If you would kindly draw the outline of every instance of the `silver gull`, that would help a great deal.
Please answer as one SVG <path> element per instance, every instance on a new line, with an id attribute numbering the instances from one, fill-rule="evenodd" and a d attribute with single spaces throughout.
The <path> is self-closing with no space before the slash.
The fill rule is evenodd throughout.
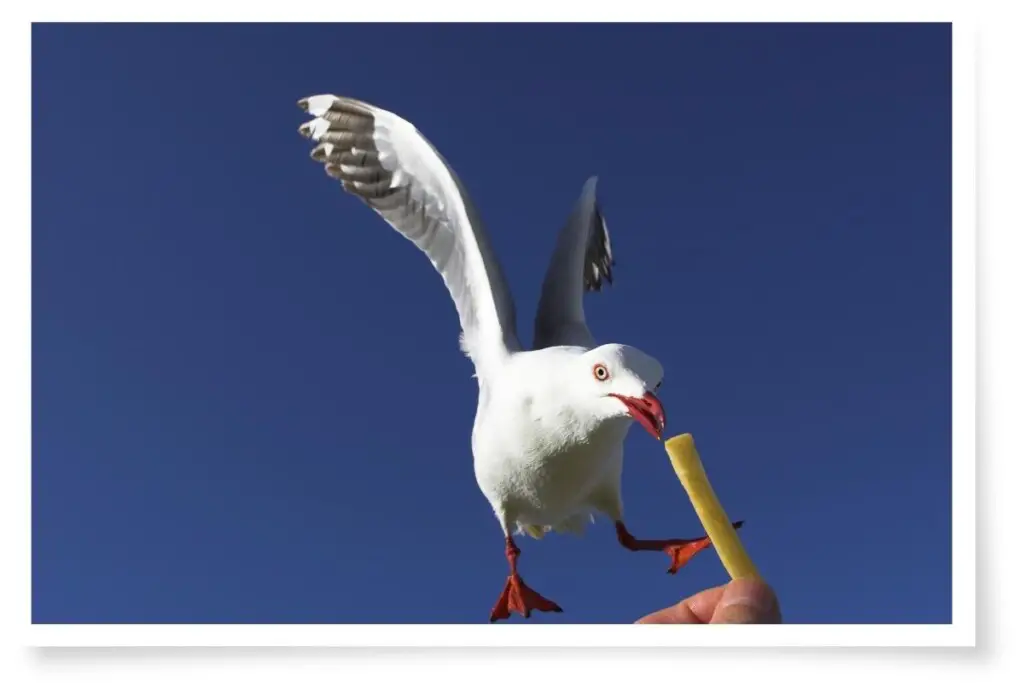
<path id="1" fill-rule="evenodd" d="M 711 543 L 708 538 L 638 540 L 626 528 L 620 489 L 624 438 L 634 421 L 659 440 L 665 429 L 665 410 L 656 395 L 664 374 L 660 362 L 635 347 L 621 344 L 597 344 L 586 324 L 582 296 L 611 282 L 614 262 L 607 224 L 596 199 L 597 178 L 588 178 L 559 236 L 544 281 L 535 320 L 532 349 L 523 348 L 516 331 L 514 301 L 479 215 L 455 172 L 427 139 L 407 120 L 363 101 L 326 94 L 301 99 L 298 105 L 312 117 L 299 132 L 316 143 L 310 155 L 349 193 L 359 198 L 427 256 L 444 282 L 455 305 L 461 325 L 460 346 L 474 365 L 480 395 L 471 440 L 476 480 L 502 528 L 510 574 L 489 618 L 492 622 L 517 612 L 528 618 L 532 610 L 562 612 L 561 608 L 526 585 L 518 569 L 519 548 L 513 536 L 525 534 L 538 539 L 550 531 L 581 534 L 597 512 L 613 520 L 619 543 L 627 549 L 665 551 L 671 559 L 670 574 Z"/>

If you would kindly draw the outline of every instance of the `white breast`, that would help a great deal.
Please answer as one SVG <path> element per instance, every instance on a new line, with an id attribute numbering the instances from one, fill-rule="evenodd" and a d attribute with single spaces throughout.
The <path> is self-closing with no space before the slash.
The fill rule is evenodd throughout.
<path id="1" fill-rule="evenodd" d="M 622 444 L 629 426 L 629 420 L 609 421 L 597 427 L 581 424 L 575 415 L 565 411 L 553 412 L 533 410 L 528 406 L 495 406 L 487 414 L 504 416 L 500 421 L 479 423 L 474 433 L 474 458 L 476 478 L 481 490 L 504 521 L 541 526 L 555 526 L 585 509 L 595 489 L 602 486 L 612 486 L 617 490 L 623 452 Z"/>

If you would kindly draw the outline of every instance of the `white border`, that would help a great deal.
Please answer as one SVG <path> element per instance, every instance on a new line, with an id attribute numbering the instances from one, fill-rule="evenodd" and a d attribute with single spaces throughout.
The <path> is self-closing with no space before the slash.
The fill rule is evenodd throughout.
<path id="1" fill-rule="evenodd" d="M 953 589 L 952 624 L 970 632 L 970 643 L 974 643 L 976 612 L 976 475 L 977 463 L 975 418 L 976 402 L 976 244 L 977 240 L 976 173 L 976 65 L 975 26 L 959 22 L 954 23 L 953 46 L 952 172 L 953 176 L 952 295 L 952 540 L 952 583 Z"/>
<path id="2" fill-rule="evenodd" d="M 954 314 L 953 625 L 790 625 L 759 627 L 694 627 L 681 636 L 678 630 L 654 627 L 531 624 L 427 625 L 26 625 L 30 614 L 30 591 L 20 593 L 24 642 L 42 646 L 294 646 L 555 647 L 658 647 L 701 646 L 728 647 L 818 645 L 868 646 L 931 645 L 973 646 L 975 642 L 975 197 L 974 21 L 944 3 L 928 3 L 909 13 L 906 6 L 891 2 L 861 2 L 851 8 L 840 8 L 830 3 L 780 2 L 697 7 L 630 4 L 628 8 L 582 3 L 521 2 L 496 10 L 475 2 L 454 9 L 460 20 L 525 20 L 708 21 L 954 21 L 954 140 Z M 240 12 L 209 2 L 175 3 L 173 7 L 101 3 L 119 10 L 98 15 L 95 3 L 52 3 L 32 20 L 240 20 Z M 449 20 L 454 15 L 436 3 L 407 3 L 389 2 L 385 13 L 364 3 L 341 3 L 353 5 L 298 20 Z M 24 521 L 22 535 L 28 546 L 29 467 L 23 462 L 15 466 L 13 495 L 4 502 L 18 506 L 10 519 Z M 18 410 L 17 395 L 8 411 L 5 396 L 5 417 L 27 419 L 2 433 L 6 453 L 28 454 L 28 410 Z M 296 21 L 291 3 L 255 4 L 246 7 L 246 21 Z M 6 276 L 15 278 L 10 291 L 21 291 L 28 282 L 26 264 L 14 260 Z M 10 369 L 16 386 L 29 387 L 27 367 L 16 362 Z M 9 149 L 28 149 L 28 141 L 20 137 Z M 27 241 L 8 254 L 27 254 Z M 29 311 L 14 308 L 24 322 Z M 26 568 L 19 586 L 29 586 Z"/>
<path id="3" fill-rule="evenodd" d="M 680 633 L 679 629 L 655 625 L 533 624 L 519 622 L 507 624 L 425 625 L 376 624 L 314 625 L 32 625 L 32 645 L 88 647 L 160 646 L 165 645 L 197 647 L 251 646 L 320 647 L 373 647 L 488 648 L 508 646 L 538 648 L 582 647 L 613 648 L 709 647 L 900 646 L 974 646 L 973 630 L 969 631 L 960 623 L 939 625 L 745 625 L 693 626 Z"/>

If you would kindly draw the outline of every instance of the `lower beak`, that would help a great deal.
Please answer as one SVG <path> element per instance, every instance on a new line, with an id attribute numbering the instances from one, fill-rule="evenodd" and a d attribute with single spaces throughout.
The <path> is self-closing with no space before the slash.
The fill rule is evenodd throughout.
<path id="1" fill-rule="evenodd" d="M 640 398 L 630 397 L 616 394 L 612 395 L 625 404 L 630 415 L 647 431 L 657 439 L 661 440 L 664 432 L 666 421 L 664 409 L 659 399 L 652 392 L 647 392 Z"/>

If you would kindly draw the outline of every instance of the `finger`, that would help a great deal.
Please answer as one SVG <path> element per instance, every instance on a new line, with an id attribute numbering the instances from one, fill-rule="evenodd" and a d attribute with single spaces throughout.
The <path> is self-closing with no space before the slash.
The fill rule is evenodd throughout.
<path id="1" fill-rule="evenodd" d="M 635 623 L 654 624 L 707 624 L 712 617 L 716 606 L 727 587 L 723 585 L 706 590 L 685 599 L 676 604 L 648 615 L 640 619 Z"/>
<path id="2" fill-rule="evenodd" d="M 713 624 L 758 624 L 781 623 L 781 612 L 777 598 L 771 587 L 761 581 L 752 579 L 739 579 L 729 583 L 725 588 L 709 622 Z"/>

